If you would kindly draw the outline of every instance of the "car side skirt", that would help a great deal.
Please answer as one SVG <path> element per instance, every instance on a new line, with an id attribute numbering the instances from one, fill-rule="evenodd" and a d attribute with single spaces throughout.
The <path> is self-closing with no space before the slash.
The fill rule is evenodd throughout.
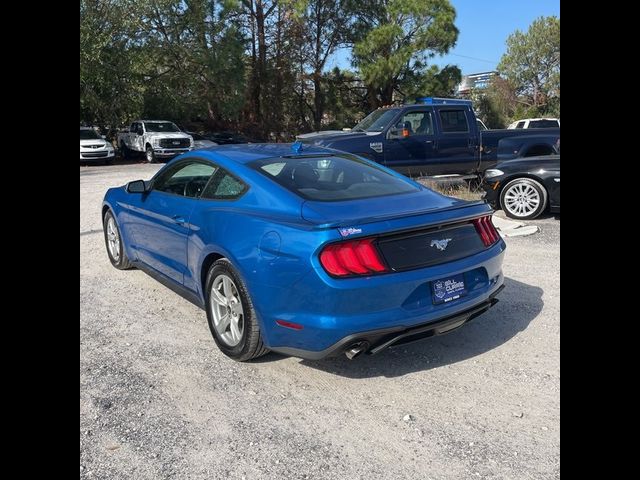
<path id="1" fill-rule="evenodd" d="M 136 262 L 132 262 L 135 267 L 141 270 L 162 284 L 198 307 L 204 310 L 205 307 L 198 295 L 194 292 L 176 283 L 161 273 L 144 263 L 138 261 Z"/>

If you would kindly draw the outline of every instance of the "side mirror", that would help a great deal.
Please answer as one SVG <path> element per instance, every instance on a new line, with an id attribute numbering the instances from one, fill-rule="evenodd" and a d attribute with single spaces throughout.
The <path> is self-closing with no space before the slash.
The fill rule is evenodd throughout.
<path id="1" fill-rule="evenodd" d="M 396 126 L 389 129 L 388 134 L 388 139 L 401 139 L 409 137 L 411 133 L 411 122 L 399 122 Z"/>
<path id="2" fill-rule="evenodd" d="M 396 127 L 391 127 L 388 132 L 387 138 L 390 140 L 396 140 L 402 138 L 401 130 Z"/>
<path id="3" fill-rule="evenodd" d="M 146 182 L 142 180 L 135 180 L 137 181 L 132 181 L 127 183 L 126 187 L 126 191 L 129 193 L 147 193 L 149 190 L 148 186 Z"/>

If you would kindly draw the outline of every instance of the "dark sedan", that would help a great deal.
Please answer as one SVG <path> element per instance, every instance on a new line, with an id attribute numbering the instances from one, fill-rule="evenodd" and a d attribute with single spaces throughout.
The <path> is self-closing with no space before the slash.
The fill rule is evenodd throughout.
<path id="1" fill-rule="evenodd" d="M 486 192 L 485 199 L 496 208 L 502 208 L 508 217 L 524 220 L 533 219 L 548 209 L 552 212 L 560 212 L 560 155 L 545 155 L 545 156 L 521 158 L 500 162 L 493 168 L 486 170 L 482 186 Z"/>

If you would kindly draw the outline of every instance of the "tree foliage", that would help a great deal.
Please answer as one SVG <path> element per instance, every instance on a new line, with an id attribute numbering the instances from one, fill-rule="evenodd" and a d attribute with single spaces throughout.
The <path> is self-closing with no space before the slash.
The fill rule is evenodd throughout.
<path id="1" fill-rule="evenodd" d="M 410 101 L 421 95 L 450 96 L 460 79 L 460 70 L 452 64 L 440 70 L 429 63 L 434 56 L 446 53 L 456 43 L 455 11 L 448 0 L 80 0 L 80 121 L 105 126 L 120 127 L 137 117 L 166 118 L 193 129 L 240 130 L 255 138 L 274 141 L 289 140 L 294 134 L 312 129 L 349 127 L 375 107 L 394 101 Z M 354 70 L 327 69 L 328 61 L 341 48 L 351 50 Z"/>
<path id="2" fill-rule="evenodd" d="M 559 115 L 560 79 L 560 19 L 554 16 L 536 18 L 526 32 L 516 31 L 507 38 L 507 51 L 498 65 L 498 70 L 511 84 L 521 103 L 518 108 L 523 115 L 532 116 L 551 114 Z"/>
<path id="3" fill-rule="evenodd" d="M 372 107 L 392 103 L 395 91 L 403 95 L 403 87 L 408 83 L 415 83 L 415 76 L 425 75 L 428 60 L 438 54 L 446 54 L 455 44 L 459 32 L 455 25 L 455 10 L 448 0 L 352 0 L 351 7 L 354 18 L 354 64 L 358 69 L 369 88 L 369 100 Z"/>

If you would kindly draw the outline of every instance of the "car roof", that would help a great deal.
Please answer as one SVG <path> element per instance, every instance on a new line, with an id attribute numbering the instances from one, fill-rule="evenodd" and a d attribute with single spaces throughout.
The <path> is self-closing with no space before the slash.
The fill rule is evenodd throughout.
<path id="1" fill-rule="evenodd" d="M 257 143 L 255 144 L 235 144 L 214 146 L 194 151 L 195 152 L 209 152 L 226 158 L 232 161 L 243 164 L 258 160 L 277 157 L 290 156 L 298 156 L 303 159 L 306 155 L 320 155 L 330 153 L 335 153 L 336 151 L 331 149 L 320 147 L 304 145 L 301 151 L 297 153 L 292 150 L 292 143 L 286 143 L 273 144 L 265 143 Z"/>
<path id="2" fill-rule="evenodd" d="M 531 121 L 546 120 L 550 120 L 554 121 L 558 120 L 557 118 L 549 117 L 540 117 L 538 118 L 527 118 L 515 121 L 515 122 L 512 123 L 516 123 L 522 121 Z"/>

